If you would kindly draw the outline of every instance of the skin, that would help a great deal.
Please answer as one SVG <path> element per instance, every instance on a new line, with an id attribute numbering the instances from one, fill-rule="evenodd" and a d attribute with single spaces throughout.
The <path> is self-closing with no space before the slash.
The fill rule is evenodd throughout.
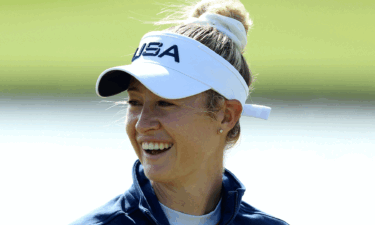
<path id="1" fill-rule="evenodd" d="M 164 99 L 154 94 L 134 78 L 129 87 L 129 105 L 126 120 L 126 128 L 127 134 L 136 153 L 144 168 L 145 175 L 150 180 L 159 201 L 168 207 L 177 211 L 192 215 L 204 215 L 214 210 L 221 198 L 222 182 L 223 156 L 226 135 L 235 125 L 241 115 L 242 107 L 240 102 L 236 100 L 226 100 L 224 107 L 217 115 L 216 121 L 204 114 L 206 97 L 203 93 L 181 99 Z M 140 142 L 141 138 L 152 138 L 166 140 L 174 144 L 172 148 L 166 152 L 167 154 L 157 160 L 150 160 L 146 158 Z M 223 129 L 223 133 L 218 134 L 219 128 Z"/>

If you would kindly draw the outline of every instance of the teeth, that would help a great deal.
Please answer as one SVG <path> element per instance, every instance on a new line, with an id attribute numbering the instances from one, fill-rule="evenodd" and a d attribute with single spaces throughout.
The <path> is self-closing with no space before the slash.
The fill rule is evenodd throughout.
<path id="1" fill-rule="evenodd" d="M 173 145 L 170 143 L 161 143 L 147 142 L 143 142 L 142 144 L 142 148 L 146 150 L 162 150 L 170 147 Z"/>

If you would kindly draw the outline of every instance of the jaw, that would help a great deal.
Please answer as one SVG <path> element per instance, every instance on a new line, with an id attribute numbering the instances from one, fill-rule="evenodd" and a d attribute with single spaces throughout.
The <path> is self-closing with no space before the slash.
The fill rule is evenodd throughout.
<path id="1" fill-rule="evenodd" d="M 164 182 L 171 179 L 174 173 L 175 169 L 175 164 L 177 160 L 176 155 L 176 145 L 174 144 L 169 150 L 163 153 L 160 153 L 160 157 L 157 154 L 155 158 L 150 158 L 150 156 L 142 149 L 140 149 L 141 153 L 139 157 L 140 160 L 144 168 L 144 172 L 146 176 L 147 177 L 151 180 L 162 182 Z"/>

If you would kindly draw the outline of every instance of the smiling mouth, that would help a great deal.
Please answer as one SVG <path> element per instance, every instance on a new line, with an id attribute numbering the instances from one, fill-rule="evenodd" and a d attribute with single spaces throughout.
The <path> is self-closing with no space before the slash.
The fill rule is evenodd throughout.
<path id="1" fill-rule="evenodd" d="M 161 150 L 143 150 L 148 154 L 155 155 L 160 154 L 167 151 L 173 147 L 173 144 L 171 147 Z"/>

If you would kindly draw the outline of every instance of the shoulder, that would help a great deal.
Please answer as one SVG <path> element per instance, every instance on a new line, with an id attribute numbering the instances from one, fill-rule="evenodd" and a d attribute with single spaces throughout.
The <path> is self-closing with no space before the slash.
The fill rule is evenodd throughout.
<path id="1" fill-rule="evenodd" d="M 136 205 L 128 201 L 123 194 L 114 198 L 102 206 L 92 211 L 86 215 L 69 224 L 72 225 L 107 225 L 130 224 L 137 224 L 132 215 L 137 214 L 136 207 L 130 207 Z"/>
<path id="2" fill-rule="evenodd" d="M 234 224 L 241 224 L 246 223 L 251 221 L 251 224 L 258 225 L 287 225 L 289 224 L 282 220 L 270 215 L 263 212 L 255 208 L 247 203 L 243 201 L 242 201 L 240 205 L 240 208 L 238 213 L 234 221 Z"/>

